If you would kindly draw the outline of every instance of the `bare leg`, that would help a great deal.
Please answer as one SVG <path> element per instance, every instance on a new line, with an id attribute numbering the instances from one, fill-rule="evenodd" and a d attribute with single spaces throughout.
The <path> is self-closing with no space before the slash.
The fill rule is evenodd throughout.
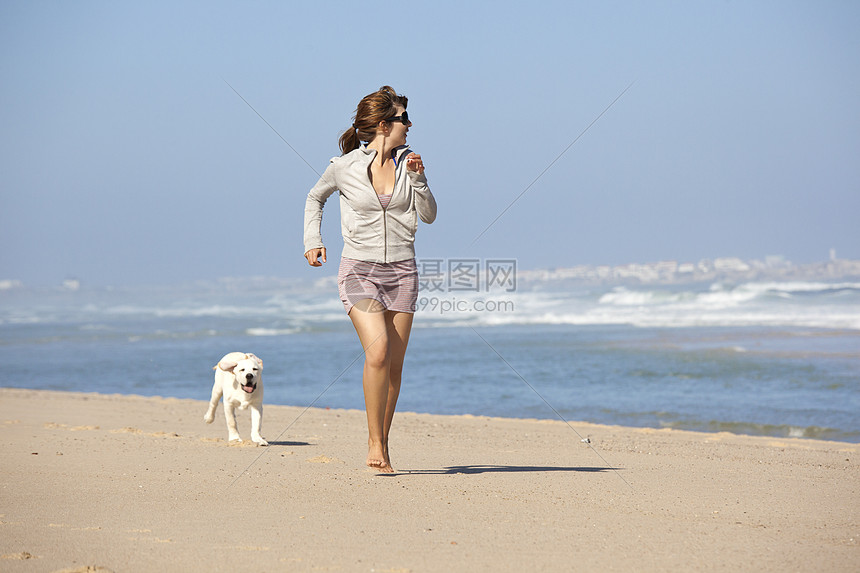
<path id="1" fill-rule="evenodd" d="M 376 301 L 365 299 L 356 304 L 351 310 L 349 314 L 360 340 L 365 353 L 365 360 L 363 374 L 363 383 L 369 435 L 367 465 L 386 473 L 392 473 L 393 469 L 386 460 L 385 449 L 386 438 L 385 429 L 386 409 L 389 397 L 389 375 L 390 357 L 388 336 L 384 308 Z"/>
<path id="2" fill-rule="evenodd" d="M 408 313 L 386 311 L 386 326 L 390 359 L 389 370 L 389 385 L 383 430 L 384 444 L 384 460 L 391 467 L 391 462 L 388 449 L 388 442 L 392 423 L 401 387 L 403 365 L 412 325 L 414 314 Z"/>

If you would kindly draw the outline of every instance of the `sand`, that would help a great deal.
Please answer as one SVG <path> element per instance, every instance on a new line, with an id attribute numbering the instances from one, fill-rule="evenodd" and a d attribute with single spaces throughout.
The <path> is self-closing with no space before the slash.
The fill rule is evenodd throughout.
<path id="1" fill-rule="evenodd" d="M 221 407 L 213 425 L 203 424 L 204 401 L 77 393 L 0 389 L 0 572 L 104 571 L 125 572 L 180 571 L 365 571 L 370 572 L 487 571 L 860 571 L 860 444 L 631 428 L 562 422 L 398 413 L 391 445 L 395 475 L 380 475 L 364 467 L 366 429 L 364 412 L 265 406 L 263 431 L 271 446 L 228 445 Z M 241 412 L 239 433 L 248 438 L 249 413 Z"/>

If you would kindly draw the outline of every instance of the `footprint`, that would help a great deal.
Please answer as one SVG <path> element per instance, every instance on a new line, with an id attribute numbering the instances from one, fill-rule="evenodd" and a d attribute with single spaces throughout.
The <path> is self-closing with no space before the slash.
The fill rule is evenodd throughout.
<path id="1" fill-rule="evenodd" d="M 341 461 L 335 458 L 330 458 L 324 455 L 319 455 L 319 456 L 305 460 L 310 463 L 328 463 L 339 462 Z"/>
<path id="2" fill-rule="evenodd" d="M 71 531 L 95 531 L 103 529 L 99 526 L 77 527 L 72 527 L 71 525 L 60 523 L 50 523 L 46 526 L 53 528 L 70 528 Z"/>
<path id="3" fill-rule="evenodd" d="M 54 573 L 114 573 L 113 571 L 107 568 L 99 566 L 89 565 L 88 566 L 68 568 L 52 572 Z"/>
<path id="4" fill-rule="evenodd" d="M 240 441 L 235 440 L 229 442 L 228 445 L 230 447 L 258 447 L 258 444 L 252 441 L 248 440 L 244 440 Z"/>
<path id="5" fill-rule="evenodd" d="M 124 428 L 115 430 L 111 430 L 111 433 L 121 433 L 142 434 L 142 430 L 136 428 L 130 427 L 126 427 Z"/>
<path id="6" fill-rule="evenodd" d="M 19 552 L 21 553 L 10 554 L 6 554 L 0 555 L 0 559 L 19 560 L 25 560 L 34 559 L 38 558 L 38 557 L 28 552 Z"/>
<path id="7" fill-rule="evenodd" d="M 99 430 L 100 426 L 86 425 L 75 426 L 71 427 L 66 424 L 52 422 L 48 422 L 43 424 L 43 428 L 48 429 L 66 429 L 69 431 L 80 431 L 95 430 Z"/>
<path id="8" fill-rule="evenodd" d="M 173 539 L 161 539 L 157 537 L 147 537 L 143 538 L 139 537 L 128 537 L 127 540 L 132 541 L 137 541 L 157 543 L 174 543 Z"/>

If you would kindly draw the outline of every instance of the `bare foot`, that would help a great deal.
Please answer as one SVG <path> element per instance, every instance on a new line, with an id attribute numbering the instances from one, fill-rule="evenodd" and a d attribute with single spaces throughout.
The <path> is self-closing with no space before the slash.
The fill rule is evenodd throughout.
<path id="1" fill-rule="evenodd" d="M 368 467 L 379 470 L 382 473 L 394 473 L 394 469 L 391 467 L 389 458 L 387 454 L 387 448 L 386 448 L 380 444 L 369 443 L 369 449 L 366 464 Z"/>

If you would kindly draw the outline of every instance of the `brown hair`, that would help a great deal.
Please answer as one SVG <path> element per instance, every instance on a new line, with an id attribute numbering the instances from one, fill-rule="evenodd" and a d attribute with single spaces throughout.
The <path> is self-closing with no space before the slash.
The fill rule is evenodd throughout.
<path id="1" fill-rule="evenodd" d="M 378 123 L 396 115 L 397 111 L 396 106 L 400 105 L 405 109 L 409 100 L 406 96 L 400 95 L 390 86 L 384 86 L 375 92 L 367 95 L 359 102 L 355 112 L 353 125 L 340 135 L 339 144 L 343 154 L 357 149 L 362 141 L 371 141 L 376 135 L 376 130 Z"/>

